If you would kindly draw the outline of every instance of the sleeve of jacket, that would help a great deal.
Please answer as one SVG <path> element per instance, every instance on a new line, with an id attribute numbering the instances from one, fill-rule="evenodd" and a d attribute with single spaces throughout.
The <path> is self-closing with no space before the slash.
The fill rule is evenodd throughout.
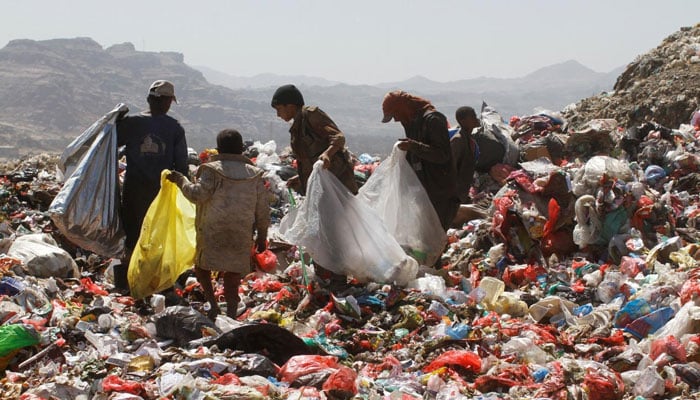
<path id="1" fill-rule="evenodd" d="M 451 152 L 446 119 L 431 115 L 426 117 L 425 127 L 426 131 L 424 137 L 426 138 L 426 142 L 416 142 L 410 149 L 415 155 L 424 160 L 437 164 L 451 163 Z"/>
<path id="2" fill-rule="evenodd" d="M 466 140 L 462 136 L 461 132 L 457 132 L 450 140 L 450 145 L 452 161 L 454 165 L 456 170 L 459 170 L 460 164 L 460 160 L 462 160 L 463 155 L 466 151 Z"/>
<path id="3" fill-rule="evenodd" d="M 185 133 L 184 129 L 178 124 L 178 130 L 174 146 L 174 169 L 182 173 L 183 175 L 188 176 L 189 171 L 187 162 L 188 160 L 188 152 L 186 140 Z"/>
<path id="4" fill-rule="evenodd" d="M 267 233 L 270 222 L 269 192 L 264 183 L 262 176 L 259 176 L 256 188 L 257 193 L 257 197 L 255 213 L 255 224 L 256 230 L 259 236 L 267 237 Z"/>
<path id="5" fill-rule="evenodd" d="M 316 134 L 320 136 L 328 139 L 329 147 L 333 148 L 335 152 L 342 150 L 345 145 L 345 138 L 343 133 L 329 116 L 319 108 L 311 108 L 308 113 L 307 116 L 309 124 Z"/>
<path id="6" fill-rule="evenodd" d="M 120 147 L 126 144 L 128 135 L 132 125 L 133 118 L 127 116 L 123 118 L 116 121 L 117 135 L 117 146 Z"/>
<path id="7" fill-rule="evenodd" d="M 185 177 L 180 185 L 183 194 L 187 199 L 196 204 L 204 202 L 211 198 L 216 187 L 217 173 L 206 167 L 206 165 L 202 165 L 197 172 L 196 183 L 192 183 Z"/>

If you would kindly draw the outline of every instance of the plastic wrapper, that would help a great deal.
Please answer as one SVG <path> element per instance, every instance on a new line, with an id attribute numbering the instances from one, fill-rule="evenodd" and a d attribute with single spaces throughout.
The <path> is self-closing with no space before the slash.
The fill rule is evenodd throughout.
<path id="1" fill-rule="evenodd" d="M 65 183 L 50 205 L 48 212 L 61 233 L 78 246 L 106 257 L 116 257 L 122 252 L 124 236 L 119 215 L 119 187 L 117 149 L 117 134 L 115 120 L 119 113 L 128 110 L 124 104 L 120 104 L 87 129 L 64 150 L 59 165 L 66 178 Z"/>
<path id="2" fill-rule="evenodd" d="M 605 175 L 611 178 L 615 178 L 627 182 L 632 180 L 634 175 L 626 162 L 607 156 L 594 156 L 587 161 L 584 167 L 578 170 L 574 176 L 572 192 L 577 196 L 581 196 L 585 194 L 593 195 L 595 190 L 598 186 L 601 178 Z"/>
<path id="3" fill-rule="evenodd" d="M 144 218 L 140 235 L 131 257 L 128 273 L 128 279 L 132 297 L 141 298 L 166 289 L 172 286 L 179 276 L 192 266 L 194 261 L 196 241 L 195 218 L 195 205 L 187 200 L 175 184 L 167 180 L 168 169 L 161 172 L 161 188 L 158 194 L 151 204 Z"/>
<path id="4" fill-rule="evenodd" d="M 322 387 L 323 390 L 330 393 L 336 397 L 340 397 L 340 396 L 348 398 L 358 393 L 357 386 L 355 382 L 357 378 L 357 373 L 349 367 L 344 366 L 340 366 L 337 370 L 330 375 L 324 383 Z"/>
<path id="5" fill-rule="evenodd" d="M 425 372 L 430 372 L 445 366 L 454 368 L 457 367 L 467 371 L 478 373 L 481 371 L 481 358 L 476 353 L 465 350 L 450 350 L 439 356 L 422 370 Z"/>
<path id="6" fill-rule="evenodd" d="M 447 242 L 447 238 L 437 215 L 423 186 L 406 159 L 405 152 L 395 146 L 387 159 L 383 161 L 368 180 L 360 189 L 357 197 L 364 200 L 371 208 L 375 210 L 397 242 L 422 264 L 427 265 L 433 265 L 440 256 Z"/>
<path id="7" fill-rule="evenodd" d="M 191 308 L 182 306 L 167 307 L 164 313 L 158 316 L 156 322 L 156 328 L 158 336 L 165 338 L 172 339 L 181 347 L 187 346 L 190 341 L 201 338 L 203 329 L 208 329 L 212 332 L 217 333 L 218 329 L 213 322 L 200 313 Z"/>
<path id="8" fill-rule="evenodd" d="M 263 252 L 259 253 L 254 250 L 253 259 L 254 263 L 256 267 L 265 272 L 271 273 L 275 271 L 277 266 L 277 258 L 276 254 L 269 249 L 265 249 Z"/>
<path id="9" fill-rule="evenodd" d="M 39 342 L 40 337 L 34 328 L 30 326 L 22 324 L 0 325 L 0 358 L 6 356 L 15 350 L 25 347 L 37 345 Z"/>
<path id="10" fill-rule="evenodd" d="M 340 365 L 337 361 L 337 357 L 314 355 L 299 355 L 291 358 L 282 366 L 278 375 L 281 381 L 289 383 L 293 382 L 300 377 L 324 371 L 331 373 L 338 369 Z"/>
<path id="11" fill-rule="evenodd" d="M 352 195 L 347 189 L 330 171 L 323 169 L 321 161 L 314 163 L 313 171 L 309 178 L 306 199 L 299 207 L 291 210 L 281 221 L 279 233 L 289 242 L 301 246 L 322 266 L 336 273 L 351 275 L 359 281 L 395 282 L 404 285 L 416 277 L 418 266 L 415 260 L 407 256 L 399 244 L 393 237 L 375 211 L 362 200 Z"/>

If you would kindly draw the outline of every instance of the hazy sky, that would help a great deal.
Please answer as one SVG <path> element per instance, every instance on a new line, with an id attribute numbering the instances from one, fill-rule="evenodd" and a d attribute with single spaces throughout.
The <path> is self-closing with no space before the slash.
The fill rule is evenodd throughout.
<path id="1" fill-rule="evenodd" d="M 700 1 L 696 0 L 522 0 L 505 1 L 489 0 L 419 1 L 377 0 L 327 1 L 147 0 L 118 0 L 113 2 L 90 0 L 0 0 L 0 47 L 14 39 L 43 39 L 89 37 L 106 47 L 117 43 L 132 42 L 137 50 L 181 52 L 189 65 L 209 67 L 232 75 L 251 76 L 260 73 L 315 76 L 354 84 L 396 81 L 419 75 L 438 81 L 446 81 L 479 77 L 519 77 L 545 66 L 574 59 L 599 72 L 606 72 L 633 61 L 635 57 L 659 45 L 663 39 L 680 28 L 700 22 Z"/>

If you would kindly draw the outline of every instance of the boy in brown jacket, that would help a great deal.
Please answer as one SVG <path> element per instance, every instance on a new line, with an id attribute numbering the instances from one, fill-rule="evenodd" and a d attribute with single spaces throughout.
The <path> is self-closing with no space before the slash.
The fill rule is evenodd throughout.
<path id="1" fill-rule="evenodd" d="M 257 233 L 255 244 L 259 252 L 265 251 L 267 232 L 270 222 L 269 195 L 262 178 L 264 171 L 253 164 L 247 157 L 243 156 L 243 141 L 240 133 L 232 129 L 227 129 L 220 132 L 217 137 L 217 149 L 219 154 L 212 157 L 212 161 L 201 165 L 198 169 L 194 184 L 177 171 L 171 172 L 167 179 L 177 184 L 186 198 L 196 204 L 196 216 L 195 223 L 197 233 L 195 263 L 195 274 L 211 307 L 208 316 L 213 321 L 220 312 L 213 290 L 210 271 L 223 271 L 224 291 L 227 307 L 226 314 L 232 318 L 236 317 L 239 300 L 238 290 L 242 274 L 251 272 L 251 250 L 253 243 L 253 232 Z"/>

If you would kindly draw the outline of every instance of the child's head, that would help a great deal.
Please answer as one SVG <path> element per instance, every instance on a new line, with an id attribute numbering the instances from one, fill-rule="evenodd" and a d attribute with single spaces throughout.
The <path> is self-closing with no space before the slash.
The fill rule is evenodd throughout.
<path id="1" fill-rule="evenodd" d="M 217 136 L 217 149 L 219 153 L 238 154 L 242 154 L 243 150 L 243 142 L 241 134 L 237 130 L 233 129 L 225 129 L 220 132 Z"/>

